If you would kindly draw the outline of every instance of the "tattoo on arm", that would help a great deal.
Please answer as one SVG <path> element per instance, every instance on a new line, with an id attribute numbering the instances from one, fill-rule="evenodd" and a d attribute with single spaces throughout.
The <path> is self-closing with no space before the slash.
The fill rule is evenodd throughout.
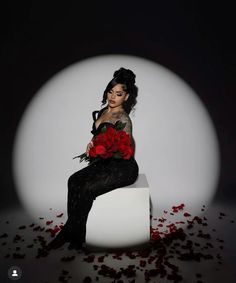
<path id="1" fill-rule="evenodd" d="M 131 120 L 128 115 L 122 115 L 121 119 L 122 123 L 125 123 L 126 124 L 124 130 L 124 131 L 130 135 L 131 138 L 132 136 L 132 124 Z"/>
<path id="2" fill-rule="evenodd" d="M 110 122 L 114 124 L 116 123 L 116 121 L 120 120 L 121 122 L 126 124 L 124 130 L 124 131 L 130 135 L 131 138 L 132 136 L 132 123 L 130 118 L 127 114 L 121 113 L 113 113 L 111 117 L 110 118 L 109 120 L 108 118 L 108 122 Z"/>

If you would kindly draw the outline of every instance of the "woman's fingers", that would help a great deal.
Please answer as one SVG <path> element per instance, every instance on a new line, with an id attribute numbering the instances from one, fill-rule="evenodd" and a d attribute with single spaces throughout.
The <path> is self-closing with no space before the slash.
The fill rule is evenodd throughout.
<path id="1" fill-rule="evenodd" d="M 91 141 L 87 146 L 87 150 L 88 150 L 92 149 L 90 148 L 93 147 L 93 142 Z"/>
<path id="2" fill-rule="evenodd" d="M 93 143 L 91 140 L 90 142 L 87 146 L 86 153 L 88 157 L 89 154 L 89 150 L 93 147 Z"/>

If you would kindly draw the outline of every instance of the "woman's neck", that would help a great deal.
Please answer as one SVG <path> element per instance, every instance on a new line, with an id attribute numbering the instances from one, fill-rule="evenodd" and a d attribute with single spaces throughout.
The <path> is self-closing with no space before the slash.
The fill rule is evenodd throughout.
<path id="1" fill-rule="evenodd" d="M 123 110 L 122 106 L 116 107 L 117 108 L 112 108 L 108 106 L 106 114 L 107 113 L 115 113 L 124 112 L 124 108 Z"/>

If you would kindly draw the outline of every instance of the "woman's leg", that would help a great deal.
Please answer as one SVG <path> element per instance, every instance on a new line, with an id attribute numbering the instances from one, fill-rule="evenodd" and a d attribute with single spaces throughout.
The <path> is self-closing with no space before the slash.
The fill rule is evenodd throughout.
<path id="1" fill-rule="evenodd" d="M 126 161 L 123 162 L 115 161 L 104 163 L 99 163 L 90 165 L 72 175 L 68 181 L 68 196 L 67 205 L 68 219 L 59 235 L 62 234 L 67 241 L 80 243 L 85 242 L 86 228 L 86 224 L 89 212 L 96 197 L 112 190 L 132 184 L 136 179 L 138 175 L 138 167 L 135 161 L 130 162 Z"/>
<path id="2" fill-rule="evenodd" d="M 65 242 L 69 242 L 76 241 L 81 243 L 84 242 L 86 230 L 79 228 L 86 226 L 87 215 L 86 211 L 89 211 L 91 208 L 93 200 L 91 198 L 85 199 L 83 192 L 85 192 L 86 183 L 91 177 L 91 168 L 87 167 L 73 174 L 68 180 L 68 190 L 67 205 L 67 209 L 68 219 L 62 229 L 59 233 L 54 240 L 51 241 L 47 247 L 49 249 L 56 249 L 62 246 Z M 85 223 L 85 225 L 82 224 Z"/>
<path id="3" fill-rule="evenodd" d="M 73 174 L 68 181 L 68 206 L 67 204 L 68 218 L 65 227 L 72 241 L 81 241 L 85 242 L 86 228 L 86 224 L 89 212 L 96 197 L 103 194 L 120 187 L 123 187 L 132 184 L 136 179 L 138 175 L 138 167 L 135 161 L 112 161 L 110 162 L 91 165 Z"/>

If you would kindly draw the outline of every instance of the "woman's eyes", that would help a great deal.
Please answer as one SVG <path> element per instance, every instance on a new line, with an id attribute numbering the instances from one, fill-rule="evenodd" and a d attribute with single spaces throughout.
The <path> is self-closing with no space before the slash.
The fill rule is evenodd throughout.
<path id="1" fill-rule="evenodd" d="M 123 95 L 123 93 L 116 93 L 117 97 L 118 95 L 119 97 Z M 109 94 L 113 94 L 113 92 L 111 91 L 108 92 Z"/>

